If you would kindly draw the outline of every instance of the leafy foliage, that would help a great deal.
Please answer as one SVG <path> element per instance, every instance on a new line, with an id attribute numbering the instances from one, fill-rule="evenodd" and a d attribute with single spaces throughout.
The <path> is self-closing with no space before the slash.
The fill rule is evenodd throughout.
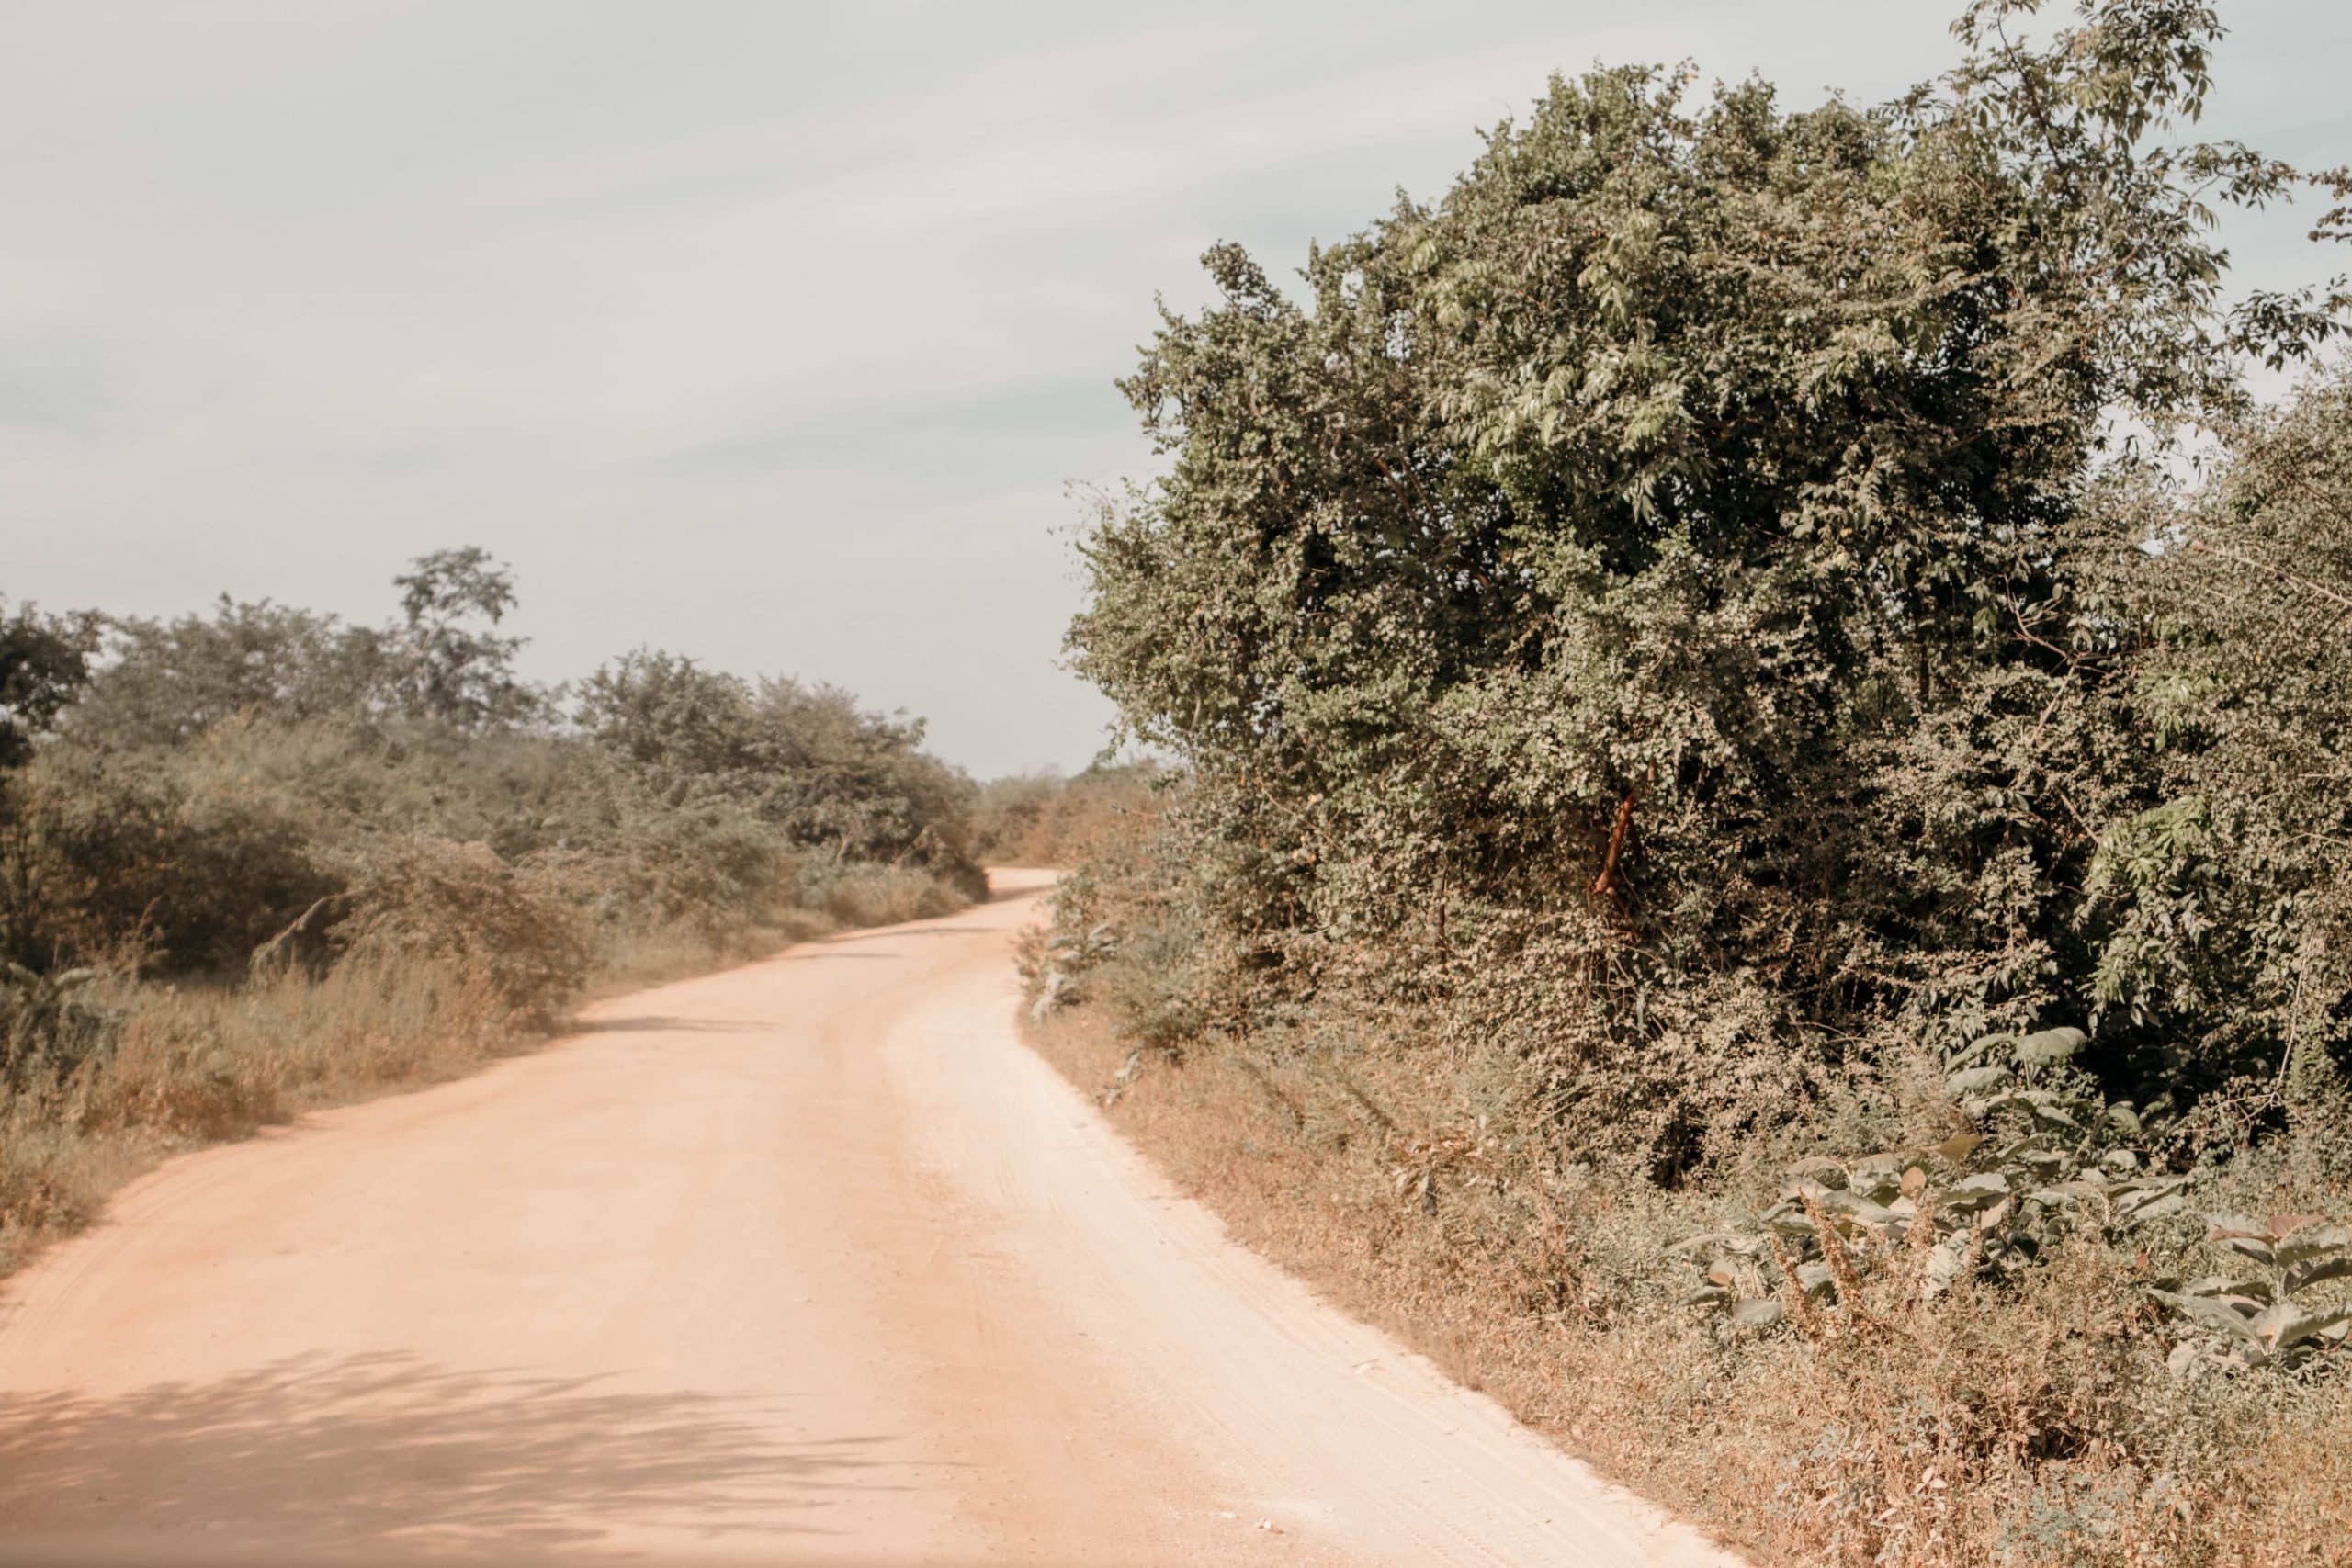
<path id="1" fill-rule="evenodd" d="M 993 781 L 981 787 L 971 809 L 976 854 L 992 864 L 1072 867 L 1156 813 L 1157 795 L 1170 781 L 1150 762 L 1098 763 L 1068 779 L 1052 773 L 1019 775 Z"/>
<path id="2" fill-rule="evenodd" d="M 97 973 L 85 967 L 46 976 L 12 962 L 0 971 L 0 1089 L 16 1090 L 42 1077 L 53 1077 L 70 1074 L 110 1045 L 116 1021 L 107 1010 L 96 1004 L 87 992 Z"/>
<path id="3" fill-rule="evenodd" d="M 337 933 L 353 954 L 376 961 L 443 961 L 483 978 L 501 1003 L 518 1017 L 546 1024 L 585 981 L 594 962 L 588 922 L 542 867 L 511 865 L 484 844 L 423 839 L 390 846 L 374 857 L 347 896 L 354 910 Z"/>
<path id="4" fill-rule="evenodd" d="M 413 714 L 465 728 L 479 728 L 527 716 L 542 699 L 514 675 L 513 666 L 523 639 L 495 636 L 492 630 L 516 601 L 511 574 L 476 546 L 420 557 L 411 571 L 393 580 L 401 592 L 402 626 L 395 641 L 394 681 L 404 707 Z"/>
<path id="5" fill-rule="evenodd" d="M 1854 1279 L 1873 1264 L 1912 1253 L 1921 1294 L 1936 1296 L 1963 1276 L 2013 1272 L 2037 1264 L 2071 1229 L 2086 1225 L 2106 1242 L 2185 1210 L 2187 1177 L 2153 1171 L 2141 1149 L 2142 1117 L 2132 1105 L 2103 1102 L 2089 1081 L 2064 1067 L 2088 1039 L 2079 1029 L 2060 1028 L 2023 1036 L 1994 1035 L 1976 1041 L 1944 1063 L 1948 1087 L 1965 1126 L 1936 1144 L 1851 1159 L 1818 1156 L 1800 1163 L 1755 1231 L 1701 1235 L 1675 1247 L 1701 1260 L 1706 1281 L 1684 1299 L 1689 1305 L 1719 1305 L 1752 1327 L 1782 1320 L 1782 1295 L 1792 1279 L 1806 1296 L 1835 1299 L 1839 1273 Z"/>
<path id="6" fill-rule="evenodd" d="M 63 716 L 74 739 L 94 749 L 157 746 L 187 741 L 235 719 L 417 721 L 472 731 L 528 724 L 544 716 L 548 697 L 518 679 L 513 665 L 523 641 L 491 633 L 514 602 L 510 576 L 476 547 L 428 554 L 395 581 L 402 591 L 402 620 L 382 627 L 347 626 L 336 617 L 263 601 L 242 604 L 223 595 L 209 616 L 187 615 L 167 623 L 132 618 L 106 620 L 105 651 L 91 672 L 89 688 Z"/>
<path id="7" fill-rule="evenodd" d="M 1204 258 L 1222 302 L 1163 322 L 1125 388 L 1166 467 L 1093 517 L 1071 656 L 1182 777 L 1153 820 L 1066 880 L 1031 967 L 1041 1013 L 1102 1005 L 1127 1052 L 1105 1100 L 1172 1083 L 1136 1125 L 1158 1126 L 1205 1095 L 1250 1121 L 1202 1162 L 1288 1238 L 1322 1220 L 1341 1277 L 1486 1345 L 1536 1413 L 1605 1406 L 1592 1386 L 1644 1390 L 1569 1431 L 1639 1430 L 1620 1450 L 1770 1483 L 1715 1520 L 1773 1538 L 1796 1560 L 1860 1562 L 2330 1561 L 2352 1474 L 2330 1456 L 2346 1411 L 2337 1227 L 2352 1201 L 2352 381 L 2319 357 L 2347 317 L 2341 282 L 2276 293 L 2233 287 L 2211 209 L 2322 194 L 2315 239 L 2346 238 L 2346 174 L 2306 175 L 2242 145 L 2190 141 L 2221 22 L 2200 0 L 2086 0 L 2053 27 L 2027 0 L 1979 0 L 1957 23 L 1962 62 L 1892 103 L 1789 113 L 1756 81 L 1694 94 L 1689 73 L 1630 66 L 1559 81 L 1447 190 L 1312 254 L 1295 290 L 1227 245 Z M 2283 408 L 2257 407 L 2242 378 L 2251 364 L 2311 368 Z"/>
<path id="8" fill-rule="evenodd" d="M 30 606 L 19 605 L 14 612 L 0 615 L 0 770 L 19 765 L 31 754 L 34 742 L 76 696 L 88 677 L 89 656 L 97 637 L 93 616 L 60 618 L 44 616 Z"/>
<path id="9" fill-rule="evenodd" d="M 1134 732 L 1190 769 L 1186 846 L 1213 936 L 1203 963 L 1295 997 L 1367 984 L 1440 998 L 1470 1031 L 1507 1030 L 1606 1137 L 1630 1144 L 1669 1180 L 1725 1152 L 1765 1106 L 1814 1100 L 1858 1058 L 1916 1039 L 1940 1048 L 2067 1016 L 2097 1024 L 2091 1067 L 2125 1096 L 2211 1087 L 2277 1057 L 2287 1003 L 2224 1020 L 2240 970 L 2288 971 L 2250 942 L 2319 949 L 2301 913 L 2275 939 L 2200 922 L 2157 862 L 2199 877 L 2201 825 L 2165 749 L 2185 719 L 2138 699 L 2150 675 L 2225 703 L 2246 672 L 2190 674 L 2153 650 L 2182 627 L 2154 614 L 2175 563 L 2140 547 L 2162 524 L 2106 457 L 2119 415 L 2161 430 L 2243 418 L 2242 363 L 2304 357 L 2340 325 L 2342 298 L 2327 288 L 2229 302 L 2204 204 L 2269 201 L 2303 176 L 2241 148 L 2169 142 L 2204 99 L 2214 16 L 2180 0 L 2115 0 L 2032 48 L 2007 39 L 2018 5 L 1979 5 L 1959 25 L 1966 62 L 1891 105 L 1783 113 L 1763 84 L 1730 85 L 1691 107 L 1686 76 L 1634 67 L 1556 82 L 1524 123 L 1501 127 L 1453 189 L 1312 254 L 1297 304 L 1232 246 L 1205 258 L 1225 302 L 1164 324 L 1126 389 L 1170 463 L 1166 479 L 1103 513 L 1085 546 L 1093 590 L 1070 647 Z M 2305 991 L 2296 1033 L 2315 1060 L 2342 1038 L 2309 1021 L 2344 996 L 2341 979 Z M 2275 863 L 2228 897 L 2278 908 L 2300 875 Z M 2318 702 L 2280 716 L 2306 750 L 2328 750 L 2334 714 Z"/>
<path id="10" fill-rule="evenodd" d="M 2176 1372 L 2188 1372 L 2213 1360 L 2241 1366 L 2300 1367 L 2325 1350 L 2341 1350 L 2352 1337 L 2352 1300 L 2321 1300 L 2318 1286 L 2352 1275 L 2352 1229 L 2310 1214 L 2289 1214 L 2263 1220 L 2233 1213 L 2209 1213 L 2210 1237 L 2232 1254 L 2240 1269 L 2248 1259 L 2259 1269 L 2256 1276 L 2210 1275 L 2152 1289 L 2152 1296 L 2176 1309 L 2188 1333 L 2168 1361 Z"/>
<path id="11" fill-rule="evenodd" d="M 514 674 L 519 640 L 494 632 L 514 604 L 510 574 L 477 548 L 431 554 L 401 577 L 401 618 L 384 628 L 354 627 L 305 611 L 224 600 L 209 616 L 112 623 L 79 702 L 49 701 L 40 719 L 58 735 L 0 785 L 0 955 L 40 973 L 91 964 L 166 976 L 232 977 L 253 962 L 316 975 L 349 957 L 378 963 L 392 951 L 478 974 L 511 1012 L 543 1017 L 583 979 L 597 943 L 672 927 L 722 951 L 803 910 L 922 902 L 920 888 L 839 890 L 901 864 L 906 878 L 978 881 L 963 850 L 967 784 L 919 749 L 921 726 L 863 713 L 844 693 L 771 680 L 755 687 L 661 654 L 632 655 L 592 680 L 581 714 L 588 739 L 558 727 L 553 699 Z"/>
<path id="12" fill-rule="evenodd" d="M 669 654 L 639 650 L 606 665 L 584 682 L 578 709 L 581 727 L 675 800 L 727 801 L 782 830 L 797 846 L 828 851 L 838 860 L 879 861 L 922 866 L 980 891 L 968 847 L 969 781 L 920 750 L 922 724 L 860 711 L 850 694 L 834 688 L 771 678 L 753 684 Z"/>

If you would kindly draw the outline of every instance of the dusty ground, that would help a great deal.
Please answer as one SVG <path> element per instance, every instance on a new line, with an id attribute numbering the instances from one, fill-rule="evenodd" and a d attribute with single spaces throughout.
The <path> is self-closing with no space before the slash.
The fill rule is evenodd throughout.
<path id="1" fill-rule="evenodd" d="M 47 1256 L 0 1296 L 0 1562 L 615 1559 L 658 1562 L 1717 1563 L 1729 1561 L 1227 1239 L 1213 1217 L 1159 1180 L 1016 1035 L 1011 945 L 1046 878 L 1010 872 L 996 902 L 956 917 L 808 943 L 753 966 L 600 1003 L 580 1036 L 456 1084 L 311 1117 L 287 1130 L 176 1161 L 124 1192 L 99 1230 Z"/>

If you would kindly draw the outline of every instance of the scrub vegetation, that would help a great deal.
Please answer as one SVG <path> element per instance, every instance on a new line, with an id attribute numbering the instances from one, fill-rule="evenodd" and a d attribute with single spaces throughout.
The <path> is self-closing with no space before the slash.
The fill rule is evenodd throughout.
<path id="1" fill-rule="evenodd" d="M 1222 302 L 1165 321 L 1125 389 L 1168 466 L 1095 520 L 1072 656 L 1171 769 L 1132 830 L 1086 858 L 1030 956 L 1045 1045 L 1246 1232 L 1599 1460 L 1775 1562 L 1933 1564 L 2319 1563 L 2352 1556 L 2352 383 L 2329 368 L 2345 293 L 2234 289 L 2211 209 L 2346 196 L 2346 179 L 2192 137 L 2220 19 L 2195 0 L 2089 0 L 2062 27 L 2020 0 L 1978 0 L 1955 27 L 1962 63 L 1893 103 L 1787 112 L 1761 82 L 1698 93 L 1690 72 L 1631 67 L 1560 80 L 1447 191 L 1314 253 L 1295 292 L 1230 246 L 1205 257 Z M 2297 378 L 2274 406 L 2246 389 L 2256 367 Z"/>
<path id="2" fill-rule="evenodd" d="M 15 610 L 0 619 L 0 1269 L 43 1237 L 87 1219 L 110 1186 L 171 1148 L 242 1134 L 306 1105 L 446 1075 L 543 1035 L 588 986 L 662 977 L 756 954 L 827 930 L 948 912 L 985 889 L 967 848 L 970 783 L 921 750 L 921 725 L 864 712 L 847 693 L 781 680 L 749 682 L 650 650 L 621 656 L 568 691 L 540 689 L 515 675 L 516 641 L 498 629 L 515 601 L 510 577 L 479 549 L 427 556 L 397 580 L 398 617 L 370 627 L 263 601 L 165 623 Z"/>
<path id="3" fill-rule="evenodd" d="M 979 787 L 972 811 L 974 854 L 986 864 L 1038 868 L 1067 868 L 1080 863 L 1135 829 L 1154 808 L 1161 771 L 1150 763 L 1103 763 L 1068 778 L 1052 773 L 1014 775 L 992 781 Z"/>

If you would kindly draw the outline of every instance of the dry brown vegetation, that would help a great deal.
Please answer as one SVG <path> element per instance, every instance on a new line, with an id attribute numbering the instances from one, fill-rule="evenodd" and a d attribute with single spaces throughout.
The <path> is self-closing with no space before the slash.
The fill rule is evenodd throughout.
<path id="1" fill-rule="evenodd" d="M 1080 864 L 1131 829 L 1138 815 L 1150 811 L 1156 788 L 1165 783 L 1161 771 L 1150 763 L 1099 764 L 1071 777 L 1047 773 L 1009 776 L 987 783 L 978 789 L 972 807 L 973 854 L 988 864 L 1063 869 Z"/>
<path id="2" fill-rule="evenodd" d="M 288 971 L 245 985 L 153 986 L 110 977 L 92 999 L 119 1014 L 120 1030 L 107 1054 L 71 1075 L 9 1095 L 0 1106 L 0 1276 L 97 1216 L 111 1191 L 174 1153 L 240 1137 L 311 1110 L 456 1077 L 500 1056 L 534 1048 L 561 1032 L 565 1021 L 515 1008 L 485 972 L 461 962 L 389 961 L 340 964 L 320 976 Z M 892 923 L 953 912 L 966 897 L 933 875 L 898 868 L 863 868 L 833 880 L 817 908 L 787 909 L 717 942 L 687 927 L 658 927 L 601 942 L 581 977 L 589 997 L 628 990 L 752 959 L 840 929 Z"/>
<path id="3" fill-rule="evenodd" d="M 1370 1026 L 1352 1038 L 1260 1040 L 1251 1049 L 1141 1054 L 1107 998 L 1051 1013 L 1032 1029 L 1039 1049 L 1177 1180 L 1218 1211 L 1238 1235 L 1605 1471 L 1769 1562 L 1862 1564 L 2329 1564 L 2352 1561 L 2352 1392 L 2340 1381 L 2217 1376 L 2184 1384 L 2165 1368 L 2165 1328 L 2143 1292 L 2157 1264 L 2076 1237 L 2017 1289 L 1971 1281 L 1931 1302 L 1902 1267 L 1854 1292 L 1851 1312 L 1817 1314 L 1792 1335 L 1750 1332 L 1676 1303 L 1689 1282 L 1669 1244 L 1721 1222 L 1736 1202 L 1680 1198 L 1591 1170 L 1547 1182 L 1465 1103 L 1460 1070 Z M 2240 1180 L 2277 1201 L 2346 1201 L 2276 1169 Z"/>

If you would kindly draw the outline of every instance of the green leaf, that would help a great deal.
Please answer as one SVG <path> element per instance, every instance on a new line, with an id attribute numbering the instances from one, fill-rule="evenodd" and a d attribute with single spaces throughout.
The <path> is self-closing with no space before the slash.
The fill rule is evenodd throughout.
<path id="1" fill-rule="evenodd" d="M 2134 1203 L 2128 1208 L 2119 1205 L 2118 1217 L 2128 1224 L 2137 1224 L 2183 1212 L 2187 1206 L 2186 1197 L 2173 1191 Z"/>
<path id="2" fill-rule="evenodd" d="M 1998 1066 L 1975 1066 L 1954 1073 L 1947 1078 L 1947 1088 L 1954 1096 L 1967 1096 L 2001 1083 L 2009 1077 L 2009 1069 Z"/>
<path id="3" fill-rule="evenodd" d="M 2236 1212 L 2207 1212 L 2208 1238 L 2218 1240 L 2233 1236 L 2268 1237 L 2270 1229 L 2264 1222 Z"/>
<path id="4" fill-rule="evenodd" d="M 2260 1280 L 2243 1280 L 2225 1276 L 2210 1276 L 2198 1279 L 2179 1287 L 2182 1293 L 2216 1298 L 2243 1297 L 2267 1305 L 2277 1298 L 2274 1290 L 2267 1282 Z"/>
<path id="5" fill-rule="evenodd" d="M 1943 1193 L 1941 1202 L 1943 1207 L 1973 1210 L 1988 1208 L 2009 1195 L 2011 1189 L 2007 1178 L 1996 1172 L 1987 1172 L 1966 1178 L 1955 1183 Z"/>
<path id="6" fill-rule="evenodd" d="M 2033 1190 L 2025 1194 L 2025 1201 L 2053 1208 L 2069 1206 L 2086 1197 L 2108 1197 L 2111 1190 L 2109 1184 L 2078 1179 Z"/>
<path id="7" fill-rule="evenodd" d="M 2052 1125 L 2079 1131 L 2079 1123 L 2058 1097 L 2044 1090 L 2023 1090 L 2016 1097 L 2026 1104 L 2037 1119 Z"/>
<path id="8" fill-rule="evenodd" d="M 1980 1036 L 1946 1061 L 1947 1071 L 1956 1070 L 2002 1046 L 2012 1043 L 2017 1038 L 2014 1034 L 2003 1032 Z"/>
<path id="9" fill-rule="evenodd" d="M 2247 1317 L 2233 1308 L 2206 1297 L 2158 1290 L 2149 1292 L 2153 1297 L 2172 1306 L 2184 1316 L 2201 1326 L 2251 1342 L 2256 1337 Z"/>
<path id="10" fill-rule="evenodd" d="M 2286 1269 L 2281 1281 L 2282 1290 L 2290 1294 L 2298 1292 L 2311 1285 L 2336 1278 L 2352 1277 L 2352 1256 L 2340 1255 L 2293 1264 Z"/>
<path id="11" fill-rule="evenodd" d="M 2274 1355 L 2343 1325 L 2352 1323 L 2352 1303 L 2310 1311 L 2298 1308 L 2291 1302 L 2283 1302 L 2262 1312 L 2252 1320 L 2251 1327 Z"/>
<path id="12" fill-rule="evenodd" d="M 2027 1035 L 2017 1041 L 2014 1054 L 2019 1062 L 2033 1065 L 2051 1065 L 2069 1059 L 2087 1044 L 2088 1037 L 2082 1030 L 2070 1027 L 2061 1027 Z"/>
<path id="13" fill-rule="evenodd" d="M 2352 1228 L 2338 1224 L 2304 1225 L 2276 1244 L 2273 1248 L 2274 1261 L 2282 1266 L 2290 1266 L 2352 1248 Z"/>
<path id="14" fill-rule="evenodd" d="M 1787 1173 L 1791 1178 L 1809 1181 L 1821 1187 L 1836 1190 L 1845 1188 L 1849 1180 L 1844 1162 L 1824 1156 L 1816 1156 L 1799 1161 L 1788 1168 Z"/>

